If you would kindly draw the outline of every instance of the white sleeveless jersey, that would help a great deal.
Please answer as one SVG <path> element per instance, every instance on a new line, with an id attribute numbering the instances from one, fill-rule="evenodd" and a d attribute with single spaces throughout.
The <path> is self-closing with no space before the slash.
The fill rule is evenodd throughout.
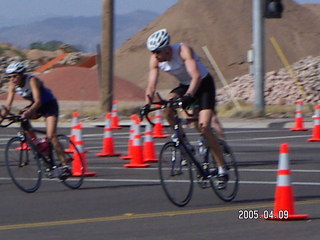
<path id="1" fill-rule="evenodd" d="M 159 69 L 172 75 L 176 77 L 180 84 L 185 85 L 190 85 L 191 80 L 191 76 L 189 75 L 187 71 L 183 60 L 181 59 L 180 54 L 180 48 L 183 43 L 176 43 L 178 44 L 170 45 L 170 46 L 172 50 L 172 57 L 170 61 L 167 61 L 158 63 L 158 65 Z M 199 69 L 201 79 L 202 79 L 207 76 L 209 72 L 198 56 L 194 53 L 194 59 L 196 60 L 198 71 Z"/>

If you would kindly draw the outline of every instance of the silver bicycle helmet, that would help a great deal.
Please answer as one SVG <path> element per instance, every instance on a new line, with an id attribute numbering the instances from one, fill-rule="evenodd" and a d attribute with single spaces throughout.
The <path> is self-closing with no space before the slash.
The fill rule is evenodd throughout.
<path id="1" fill-rule="evenodd" d="M 26 68 L 22 62 L 12 62 L 11 65 L 10 63 L 6 69 L 6 73 L 8 74 L 15 73 L 22 73 L 26 71 Z"/>
<path id="2" fill-rule="evenodd" d="M 166 29 L 163 29 L 159 30 L 150 35 L 148 39 L 147 40 L 147 44 L 146 44 L 149 51 L 154 51 L 161 48 L 166 46 L 169 45 L 170 39 L 170 37 L 168 32 Z"/>

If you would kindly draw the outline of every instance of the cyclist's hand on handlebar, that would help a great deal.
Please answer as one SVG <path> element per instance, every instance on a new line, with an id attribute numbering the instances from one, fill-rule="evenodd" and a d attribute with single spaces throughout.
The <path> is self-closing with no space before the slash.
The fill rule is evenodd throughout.
<path id="1" fill-rule="evenodd" d="M 183 108 L 185 108 L 191 105 L 195 100 L 195 98 L 193 96 L 189 95 L 186 95 L 182 96 L 183 97 L 177 99 L 176 101 L 180 102 L 179 105 Z"/>
<path id="2" fill-rule="evenodd" d="M 144 106 L 140 108 L 140 118 L 141 118 L 146 115 L 147 115 L 150 109 L 150 104 L 148 104 L 144 105 Z"/>

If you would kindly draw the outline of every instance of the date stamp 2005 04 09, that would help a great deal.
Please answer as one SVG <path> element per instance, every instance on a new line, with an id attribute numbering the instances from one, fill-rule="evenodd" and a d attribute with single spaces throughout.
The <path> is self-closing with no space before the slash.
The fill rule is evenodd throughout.
<path id="1" fill-rule="evenodd" d="M 286 210 L 281 210 L 276 214 L 271 210 L 265 210 L 261 211 L 257 209 L 245 209 L 243 210 L 239 210 L 238 213 L 238 219 L 241 220 L 245 220 L 264 219 L 280 219 L 278 220 L 284 219 L 282 220 L 288 219 L 289 215 L 288 211 Z"/>

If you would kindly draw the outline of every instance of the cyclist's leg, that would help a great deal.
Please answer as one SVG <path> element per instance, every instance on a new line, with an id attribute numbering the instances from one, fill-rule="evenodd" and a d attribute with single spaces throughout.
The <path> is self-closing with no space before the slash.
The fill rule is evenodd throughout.
<path id="1" fill-rule="evenodd" d="M 220 121 L 219 120 L 216 114 L 214 113 L 213 112 L 212 121 L 212 125 L 215 130 L 217 136 L 219 140 L 223 140 L 223 141 L 225 140 L 225 136 L 223 128 Z"/>
<path id="2" fill-rule="evenodd" d="M 167 95 L 167 99 L 172 99 L 176 98 L 181 97 L 184 95 L 188 88 L 188 86 L 183 85 L 179 85 L 179 86 L 175 88 Z M 167 108 L 165 109 L 164 110 L 164 115 L 167 120 L 172 128 L 173 128 L 174 124 L 174 112 L 171 108 Z"/>
<path id="3" fill-rule="evenodd" d="M 207 139 L 209 148 L 210 148 L 212 154 L 216 160 L 219 167 L 223 167 L 224 165 L 223 157 L 220 148 L 217 137 L 214 135 L 211 129 L 211 125 L 212 111 L 211 109 L 204 109 L 199 111 L 199 124 L 198 128 L 201 134 Z"/>
<path id="4" fill-rule="evenodd" d="M 219 172 L 219 176 L 225 174 L 226 172 L 224 165 L 223 156 L 216 135 L 212 132 L 211 127 L 211 123 L 213 115 L 215 111 L 215 87 L 213 79 L 211 75 L 207 75 L 202 81 L 200 86 L 195 95 L 199 102 L 199 109 L 200 107 L 199 116 L 199 129 L 202 135 L 207 139 L 209 148 L 217 163 Z"/>
<path id="5" fill-rule="evenodd" d="M 172 128 L 173 128 L 174 122 L 174 114 L 175 114 L 173 110 L 170 108 L 166 108 L 163 110 L 164 116 Z M 175 98 L 180 97 L 177 93 L 172 93 L 172 92 L 167 95 L 167 99 L 171 99 Z"/>
<path id="6" fill-rule="evenodd" d="M 59 159 L 62 165 L 67 165 L 65 155 L 62 147 L 60 143 L 57 138 L 56 133 L 58 118 L 55 116 L 47 116 L 46 119 L 46 132 L 48 139 L 52 144 L 53 147 L 56 151 Z"/>
<path id="7" fill-rule="evenodd" d="M 59 141 L 57 137 L 57 129 L 59 112 L 59 108 L 58 104 L 56 100 L 53 100 L 41 106 L 38 110 L 38 112 L 44 116 L 46 120 L 46 134 L 53 147 L 56 151 L 58 157 L 60 161 L 63 166 L 67 165 L 66 158 L 63 148 Z"/>

